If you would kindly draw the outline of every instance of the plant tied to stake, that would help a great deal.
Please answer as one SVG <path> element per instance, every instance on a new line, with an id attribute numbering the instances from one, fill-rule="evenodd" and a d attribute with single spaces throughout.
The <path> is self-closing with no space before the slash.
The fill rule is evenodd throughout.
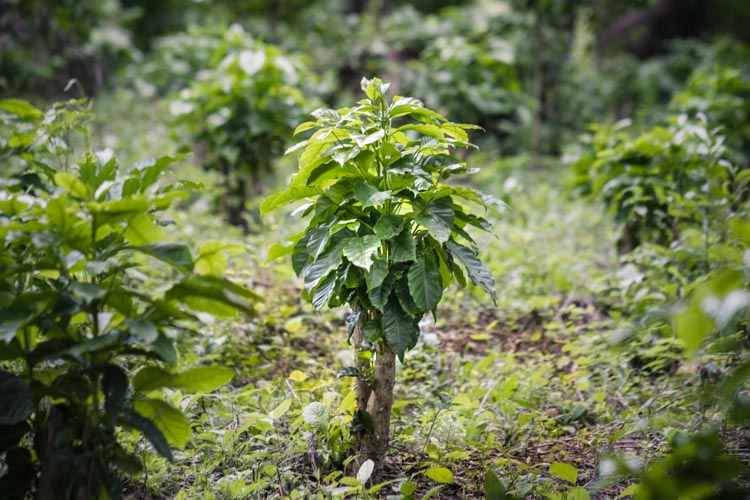
<path id="1" fill-rule="evenodd" d="M 499 202 L 474 190 L 445 183 L 452 175 L 474 173 L 465 163 L 450 154 L 454 148 L 472 148 L 466 130 L 477 126 L 452 123 L 414 98 L 395 96 L 391 102 L 385 95 L 389 85 L 377 79 L 362 79 L 362 88 L 367 97 L 352 108 L 315 110 L 311 115 L 316 119 L 299 125 L 294 134 L 315 130 L 309 138 L 293 146 L 286 153 L 302 150 L 298 171 L 284 191 L 268 197 L 262 206 L 264 214 L 292 202 L 308 198 L 312 200 L 303 213 L 310 218 L 308 227 L 286 247 L 275 245 L 269 250 L 269 259 L 291 253 L 294 272 L 304 280 L 303 297 L 317 309 L 348 304 L 354 309 L 349 321 L 349 334 L 356 348 L 357 408 L 352 422 L 356 437 L 355 452 L 361 463 L 370 458 L 375 463 L 374 482 L 379 479 L 388 445 L 396 356 L 403 362 L 405 353 L 417 344 L 420 320 L 426 312 L 435 312 L 446 287 L 455 282 L 464 287 L 470 281 L 495 298 L 493 277 L 477 256 L 477 245 L 466 230 L 471 226 L 490 231 L 490 222 L 472 213 L 472 208 L 486 209 Z"/>

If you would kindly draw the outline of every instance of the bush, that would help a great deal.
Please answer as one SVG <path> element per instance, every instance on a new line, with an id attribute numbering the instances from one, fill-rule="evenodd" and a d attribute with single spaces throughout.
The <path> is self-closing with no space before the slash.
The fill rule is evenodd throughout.
<path id="1" fill-rule="evenodd" d="M 11 133 L 0 141 L 0 158 L 13 169 L 0 185 L 0 399 L 0 453 L 4 453 L 7 471 L 0 481 L 2 493 L 21 498 L 32 491 L 41 497 L 99 498 L 103 492 L 113 497 L 121 497 L 120 475 L 138 472 L 142 461 L 121 445 L 118 434 L 123 429 L 137 430 L 149 440 L 155 451 L 171 460 L 171 447 L 184 447 L 191 427 L 183 413 L 159 397 L 162 386 L 192 391 L 209 391 L 230 381 L 234 371 L 207 366 L 173 374 L 164 367 L 176 363 L 175 335 L 196 323 L 195 312 L 230 315 L 238 310 L 253 314 L 250 302 L 259 298 L 254 293 L 218 276 L 223 269 L 210 265 L 222 248 L 215 245 L 195 261 L 186 245 L 161 242 L 161 216 L 173 201 L 186 195 L 179 183 L 163 189 L 156 183 L 175 158 L 149 159 L 122 171 L 110 150 L 73 157 L 72 136 L 75 131 L 86 133 L 89 114 L 78 110 L 79 102 L 57 105 L 45 114 L 22 100 L 0 101 L 0 119 Z M 157 280 L 160 294 L 140 271 L 158 261 L 166 267 Z"/>
<path id="2" fill-rule="evenodd" d="M 192 141 L 205 143 L 207 151 L 202 161 L 204 167 L 220 174 L 226 193 L 221 199 L 222 209 L 230 223 L 246 228 L 248 224 L 244 216 L 245 204 L 250 194 L 262 191 L 260 184 L 262 175 L 272 171 L 273 161 L 283 150 L 308 101 L 302 89 L 302 83 L 309 77 L 299 60 L 284 55 L 279 48 L 259 42 L 248 36 L 238 24 L 230 28 L 213 53 L 209 69 L 204 69 L 197 74 L 195 82 L 180 92 L 179 99 L 172 103 L 171 110 L 175 117 L 175 123 L 186 128 Z"/>

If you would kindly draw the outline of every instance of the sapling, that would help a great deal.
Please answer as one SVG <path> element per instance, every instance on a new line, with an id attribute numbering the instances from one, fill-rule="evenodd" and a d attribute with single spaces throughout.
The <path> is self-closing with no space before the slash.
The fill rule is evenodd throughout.
<path id="1" fill-rule="evenodd" d="M 290 253 L 295 273 L 304 280 L 303 298 L 317 308 L 348 305 L 353 309 L 349 319 L 349 337 L 356 351 L 357 402 L 353 420 L 355 464 L 371 459 L 375 466 L 372 478 L 376 483 L 381 475 L 388 445 L 396 361 L 417 344 L 420 320 L 428 311 L 434 314 L 446 288 L 453 282 L 466 287 L 467 279 L 494 297 L 494 278 L 477 256 L 477 245 L 466 230 L 471 226 L 490 231 L 489 221 L 472 213 L 472 208 L 488 209 L 496 201 L 468 187 L 449 185 L 445 181 L 453 175 L 474 173 L 464 162 L 450 155 L 455 148 L 471 148 L 466 130 L 479 127 L 453 123 L 411 97 L 386 98 L 388 84 L 376 79 L 361 81 L 366 97 L 353 108 L 315 110 L 312 120 L 298 126 L 294 135 L 313 130 L 312 135 L 289 149 L 287 153 L 302 150 L 298 171 L 284 191 L 268 197 L 261 208 L 264 213 L 298 200 L 311 199 L 303 214 L 310 219 L 307 228 L 287 247 L 275 245 L 268 256 L 275 257 Z"/>

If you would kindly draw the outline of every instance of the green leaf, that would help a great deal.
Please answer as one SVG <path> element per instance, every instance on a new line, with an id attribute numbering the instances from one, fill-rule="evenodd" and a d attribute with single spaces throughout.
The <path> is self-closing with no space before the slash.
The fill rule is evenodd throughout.
<path id="1" fill-rule="evenodd" d="M 422 214 L 415 218 L 415 221 L 422 226 L 425 227 L 431 236 L 441 243 L 445 243 L 450 239 L 451 231 L 451 226 L 447 224 L 444 220 L 429 214 Z"/>
<path id="2" fill-rule="evenodd" d="M 332 220 L 331 223 L 327 223 L 311 229 L 307 230 L 307 253 L 315 260 L 325 249 L 331 237 L 330 230 L 332 224 Z"/>
<path id="3" fill-rule="evenodd" d="M 688 355 L 692 355 L 700 347 L 704 339 L 714 330 L 714 323 L 706 313 L 700 308 L 698 304 L 691 304 L 691 305 L 673 316 L 673 324 L 675 333 L 684 343 Z"/>
<path id="4" fill-rule="evenodd" d="M 410 293 L 416 304 L 422 311 L 430 311 L 435 309 L 439 303 L 442 297 L 442 292 L 441 279 L 438 267 L 433 260 L 423 257 L 412 264 L 408 272 L 408 284 Z"/>
<path id="5" fill-rule="evenodd" d="M 409 228 L 404 228 L 393 241 L 393 246 L 390 258 L 392 262 L 397 263 L 399 262 L 416 261 L 416 245 L 412 234 Z"/>
<path id="6" fill-rule="evenodd" d="M 307 267 L 302 276 L 305 281 L 305 288 L 308 293 L 312 291 L 322 278 L 328 275 L 342 264 L 342 252 L 347 240 L 337 240 L 330 245 L 316 260 Z"/>
<path id="7" fill-rule="evenodd" d="M 83 200 L 88 200 L 91 196 L 91 190 L 82 181 L 72 174 L 67 172 L 57 172 L 54 176 L 54 180 L 55 184 L 64 190 L 72 197 Z"/>
<path id="8" fill-rule="evenodd" d="M 245 247 L 241 244 L 222 241 L 207 241 L 201 245 L 198 251 L 199 255 L 195 263 L 195 270 L 202 275 L 209 275 L 219 277 L 223 275 L 226 269 L 228 259 L 228 255 L 235 255 L 244 251 Z"/>
<path id="9" fill-rule="evenodd" d="M 575 487 L 571 488 L 567 491 L 566 500 L 590 500 L 590 494 L 585 488 L 581 487 Z"/>
<path id="10" fill-rule="evenodd" d="M 368 342 L 374 345 L 382 339 L 382 327 L 379 321 L 373 320 L 369 320 L 364 323 L 362 329 L 363 335 L 363 339 Z"/>
<path id="11" fill-rule="evenodd" d="M 334 294 L 338 280 L 337 272 L 334 271 L 324 278 L 316 287 L 313 292 L 312 303 L 316 310 L 320 310 L 330 299 Z"/>
<path id="12" fill-rule="evenodd" d="M 146 343 L 150 344 L 156 341 L 159 335 L 159 331 L 157 325 L 153 323 L 153 322 L 143 318 L 126 318 L 125 323 L 127 326 L 130 333 L 138 337 Z"/>
<path id="13" fill-rule="evenodd" d="M 0 425 L 12 425 L 23 421 L 33 413 L 33 402 L 31 389 L 27 383 L 22 379 L 14 375 L 4 371 L 0 371 L 0 402 Z"/>
<path id="14" fill-rule="evenodd" d="M 387 240 L 392 238 L 401 232 L 404 224 L 404 220 L 402 216 L 389 214 L 381 215 L 373 228 L 375 235 L 382 240 Z"/>
<path id="15" fill-rule="evenodd" d="M 137 246 L 143 246 L 160 240 L 162 234 L 159 227 L 149 215 L 141 213 L 137 213 L 128 219 L 127 227 L 123 235 L 130 244 Z"/>
<path id="16" fill-rule="evenodd" d="M 355 198 L 361 203 L 363 209 L 372 206 L 380 205 L 391 198 L 391 191 L 380 191 L 375 187 L 362 181 L 358 181 L 354 186 L 353 190 Z"/>
<path id="17" fill-rule="evenodd" d="M 234 370 L 229 368 L 215 367 L 199 367 L 184 371 L 174 375 L 170 387 L 192 392 L 211 392 L 227 384 L 234 378 L 235 374 Z"/>
<path id="18" fill-rule="evenodd" d="M 574 485 L 577 483 L 578 472 L 576 468 L 568 464 L 560 462 L 555 462 L 550 465 L 549 469 L 549 473 L 554 476 L 566 481 Z"/>
<path id="19" fill-rule="evenodd" d="M 382 257 L 381 255 L 373 259 L 373 264 L 369 272 L 365 274 L 365 278 L 368 292 L 381 286 L 389 273 L 388 265 Z"/>
<path id="20" fill-rule="evenodd" d="M 21 313 L 13 314 L 10 312 L 3 311 L 3 317 L 0 321 L 0 341 L 7 343 L 11 342 L 15 337 L 19 329 L 23 326 L 27 319 L 26 315 Z"/>
<path id="21" fill-rule="evenodd" d="M 504 488 L 495 473 L 491 470 L 487 470 L 485 475 L 484 486 L 485 500 L 505 500 L 508 498 Z"/>
<path id="22" fill-rule="evenodd" d="M 270 262 L 280 257 L 290 254 L 293 250 L 295 245 L 291 244 L 286 246 L 276 243 L 273 243 L 269 249 L 266 261 L 266 263 Z"/>
<path id="23" fill-rule="evenodd" d="M 136 400 L 134 407 L 137 413 L 153 422 L 162 433 L 170 445 L 179 449 L 183 449 L 187 443 L 190 435 L 190 422 L 184 414 L 164 401 L 156 399 Z"/>
<path id="24" fill-rule="evenodd" d="M 131 409 L 128 408 L 123 411 L 120 417 L 120 421 L 123 425 L 140 431 L 151 443 L 156 451 L 171 462 L 173 462 L 173 458 L 169 444 L 164 434 L 155 423 L 155 422 Z"/>
<path id="25" fill-rule="evenodd" d="M 403 363 L 405 352 L 416 345 L 419 335 L 419 330 L 414 319 L 408 316 L 401 308 L 399 303 L 396 300 L 390 299 L 384 308 L 381 318 L 381 323 L 384 337 Z"/>
<path id="26" fill-rule="evenodd" d="M 192 392 L 209 392 L 215 390 L 231 381 L 235 374 L 233 369 L 216 367 L 200 367 L 191 369 L 178 373 L 171 373 L 157 367 L 146 367 L 138 371 L 133 381 L 134 389 L 139 392 L 147 392 L 164 387 Z"/>
<path id="27" fill-rule="evenodd" d="M 176 284 L 165 294 L 166 299 L 181 302 L 194 310 L 207 312 L 217 316 L 227 317 L 234 315 L 238 310 L 250 315 L 256 315 L 250 302 L 257 301 L 262 301 L 262 298 L 252 291 L 237 285 L 226 279 L 212 276 L 191 276 Z"/>
<path id="28" fill-rule="evenodd" d="M 354 237 L 347 240 L 343 247 L 343 255 L 353 264 L 368 271 L 372 265 L 373 257 L 380 247 L 380 241 L 375 235 L 368 235 L 361 237 Z"/>
<path id="29" fill-rule="evenodd" d="M 379 311 L 383 311 L 387 302 L 388 302 L 390 296 L 395 282 L 394 275 L 388 274 L 385 278 L 380 286 L 368 290 L 368 297 L 372 305 Z"/>
<path id="30" fill-rule="evenodd" d="M 137 372 L 133 380 L 133 387 L 136 392 L 148 392 L 163 387 L 168 387 L 174 375 L 159 367 L 150 366 L 143 368 Z"/>
<path id="31" fill-rule="evenodd" d="M 431 468 L 426 470 L 425 473 L 428 477 L 439 483 L 444 484 L 454 484 L 454 477 L 452 472 L 450 469 L 443 467 L 439 467 L 437 468 Z"/>
<path id="32" fill-rule="evenodd" d="M 261 214 L 267 214 L 289 203 L 308 197 L 322 194 L 321 188 L 316 186 L 291 186 L 279 193 L 271 195 L 262 202 L 261 207 Z"/>
<path id="33" fill-rule="evenodd" d="M 135 247 L 140 251 L 164 262 L 184 272 L 188 273 L 192 271 L 193 267 L 193 259 L 189 248 L 187 245 L 175 243 L 155 243 Z"/>
<path id="34" fill-rule="evenodd" d="M 43 112 L 33 106 L 28 101 L 17 99 L 7 99 L 3 100 L 0 100 L 0 111 L 4 111 L 15 115 L 25 120 L 36 121 L 42 117 Z"/>
<path id="35" fill-rule="evenodd" d="M 87 304 L 89 304 L 95 300 L 100 299 L 106 296 L 107 292 L 105 289 L 91 283 L 73 282 L 69 285 L 68 289 L 72 295 Z"/>
<path id="36" fill-rule="evenodd" d="M 462 263 L 466 269 L 470 279 L 476 285 L 481 287 L 492 296 L 494 301 L 496 298 L 494 287 L 494 278 L 472 250 L 462 245 L 450 241 L 445 244 L 450 253 Z"/>

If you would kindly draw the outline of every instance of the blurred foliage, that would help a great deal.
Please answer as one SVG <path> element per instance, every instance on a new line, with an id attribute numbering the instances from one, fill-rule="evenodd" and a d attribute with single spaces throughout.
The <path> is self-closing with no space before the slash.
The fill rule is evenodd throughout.
<path id="1" fill-rule="evenodd" d="M 4 402 L 0 415 L 5 470 L 0 482 L 4 494 L 17 499 L 33 492 L 43 497 L 97 498 L 100 494 L 115 498 L 122 497 L 121 475 L 138 473 L 142 467 L 137 456 L 123 448 L 118 436 L 125 428 L 140 431 L 160 455 L 172 460 L 171 447 L 184 448 L 191 426 L 184 414 L 156 394 L 164 387 L 189 391 L 211 391 L 227 383 L 235 374 L 229 369 L 205 367 L 174 373 L 160 367 L 176 364 L 175 333 L 190 330 L 199 313 L 230 316 L 240 310 L 253 315 L 252 303 L 261 297 L 223 278 L 224 252 L 233 247 L 218 241 L 202 247 L 195 261 L 187 245 L 163 242 L 159 216 L 175 201 L 186 196 L 180 185 L 158 187 L 157 181 L 175 159 L 167 157 L 142 161 L 121 172 L 111 150 L 75 156 L 70 134 L 88 134 L 89 113 L 78 100 L 57 104 L 45 113 L 22 100 L 4 100 L 0 102 L 0 118 L 8 135 L 0 139 L 0 158 L 13 168 L 0 186 L 0 237 L 2 242 L 0 292 L 0 387 Z M 135 269 L 155 265 L 151 258 L 169 268 L 160 285 L 166 288 L 158 295 L 142 291 L 146 276 Z"/>
<path id="2" fill-rule="evenodd" d="M 262 175 L 272 172 L 273 160 L 283 152 L 285 144 L 290 140 L 294 127 L 310 101 L 303 89 L 312 77 L 298 59 L 285 56 L 279 48 L 253 39 L 238 25 L 232 25 L 216 45 L 204 67 L 196 73 L 189 84 L 169 106 L 177 125 L 185 127 L 189 134 L 189 149 L 205 148 L 205 153 L 201 154 L 204 167 L 216 171 L 225 190 L 221 198 L 222 210 L 231 224 L 248 227 L 245 217 L 245 204 L 251 194 L 261 192 Z"/>

